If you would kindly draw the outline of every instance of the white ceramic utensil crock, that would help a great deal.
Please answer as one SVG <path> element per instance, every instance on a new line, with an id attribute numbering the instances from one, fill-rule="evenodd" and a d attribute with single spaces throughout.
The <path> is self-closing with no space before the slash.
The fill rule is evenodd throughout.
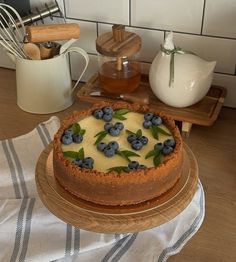
<path id="1" fill-rule="evenodd" d="M 206 61 L 195 55 L 188 52 L 184 52 L 179 48 L 175 48 L 173 41 L 173 34 L 171 31 L 167 36 L 163 47 L 153 61 L 150 69 L 149 76 L 150 85 L 153 92 L 161 101 L 170 106 L 182 108 L 190 106 L 201 100 L 208 92 L 212 82 L 213 73 L 216 63 L 215 61 L 211 62 Z"/>
<path id="2" fill-rule="evenodd" d="M 61 54 L 50 59 L 42 60 L 34 60 L 15 58 L 16 70 L 17 98 L 17 105 L 23 110 L 31 113 L 42 114 L 58 112 L 63 110 L 71 106 L 74 100 L 74 96 L 73 92 L 78 84 L 88 65 L 89 58 L 86 52 L 82 49 L 78 47 L 70 47 Z M 68 53 L 74 52 L 83 56 L 85 60 L 85 63 L 81 65 L 79 70 L 81 73 L 79 78 L 73 87 L 72 83 L 68 58 Z"/>

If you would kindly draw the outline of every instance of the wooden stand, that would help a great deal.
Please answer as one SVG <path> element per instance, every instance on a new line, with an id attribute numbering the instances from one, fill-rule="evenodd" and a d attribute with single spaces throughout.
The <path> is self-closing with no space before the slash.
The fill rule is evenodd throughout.
<path id="1" fill-rule="evenodd" d="M 56 180 L 53 173 L 52 156 L 52 147 L 51 145 L 43 151 L 38 161 L 36 168 L 36 183 L 39 195 L 46 207 L 55 215 L 67 223 L 86 230 L 103 233 L 124 233 L 141 231 L 158 226 L 172 219 L 187 207 L 192 199 L 196 190 L 198 178 L 198 168 L 196 160 L 191 150 L 184 144 L 184 163 L 181 177 L 174 187 L 164 194 L 157 198 L 140 204 L 127 206 L 114 206 L 116 207 L 98 205 L 85 201 L 74 196 L 62 188 Z"/>
<path id="2" fill-rule="evenodd" d="M 217 118 L 220 111 L 223 105 L 226 94 L 226 89 L 222 87 L 218 86 L 212 86 L 207 94 L 201 101 L 196 104 L 189 107 L 183 108 L 177 108 L 169 106 L 160 101 L 153 93 L 151 89 L 149 84 L 147 75 L 143 75 L 141 83 L 139 89 L 134 92 L 129 94 L 130 100 L 137 101 L 139 97 L 143 97 L 144 94 L 149 97 L 149 104 L 150 108 L 161 111 L 175 120 L 181 122 L 181 130 L 183 136 L 188 137 L 192 126 L 194 124 L 205 126 L 209 126 L 213 124 Z M 93 97 L 88 94 L 94 91 L 101 91 L 97 74 L 96 74 L 78 91 L 77 96 L 80 100 L 92 103 L 96 103 L 100 101 L 115 101 L 116 99 L 108 94 L 106 98 L 102 97 Z"/>

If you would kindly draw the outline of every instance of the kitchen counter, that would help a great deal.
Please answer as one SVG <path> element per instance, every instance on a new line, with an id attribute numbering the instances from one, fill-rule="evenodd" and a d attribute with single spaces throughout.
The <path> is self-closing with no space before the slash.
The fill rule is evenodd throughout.
<path id="1" fill-rule="evenodd" d="M 236 261 L 236 141 L 235 137 L 236 131 L 236 109 L 224 108 L 221 111 L 217 121 L 211 127 L 193 126 L 190 137 L 184 141 L 190 146 L 197 159 L 199 167 L 199 176 L 204 188 L 206 200 L 206 213 L 204 222 L 197 234 L 189 241 L 180 253 L 170 258 L 168 261 L 175 262 L 181 262 L 185 261 L 192 262 L 207 262 L 211 261 L 218 262 Z M 50 116 L 55 115 L 61 119 L 69 115 L 73 111 L 88 108 L 89 104 L 77 100 L 70 108 L 58 113 L 42 115 L 31 114 L 23 111 L 16 105 L 16 96 L 15 71 L 0 68 L 0 140 L 15 137 L 26 133 L 33 129 L 37 124 L 50 118 Z"/>

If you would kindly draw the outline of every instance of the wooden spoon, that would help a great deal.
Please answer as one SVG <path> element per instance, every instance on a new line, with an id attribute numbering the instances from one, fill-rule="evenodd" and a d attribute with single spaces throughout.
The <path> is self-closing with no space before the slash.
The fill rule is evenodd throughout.
<path id="1" fill-rule="evenodd" d="M 27 56 L 28 57 L 33 60 L 39 60 L 41 59 L 40 50 L 38 46 L 36 44 L 32 43 L 26 43 L 23 45 L 23 49 L 25 53 Z"/>

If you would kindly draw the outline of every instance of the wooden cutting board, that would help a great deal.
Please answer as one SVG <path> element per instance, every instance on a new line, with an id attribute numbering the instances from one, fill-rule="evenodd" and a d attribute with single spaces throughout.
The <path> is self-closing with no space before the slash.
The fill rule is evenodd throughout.
<path id="1" fill-rule="evenodd" d="M 52 145 L 49 145 L 41 154 L 37 163 L 36 170 L 36 183 L 38 192 L 41 199 L 44 204 L 52 213 L 65 222 L 82 229 L 102 233 L 124 233 L 141 231 L 158 226 L 172 219 L 180 213 L 189 204 L 193 197 L 196 190 L 198 178 L 198 168 L 196 160 L 192 152 L 188 146 L 184 145 L 184 163 L 181 177 L 174 187 L 166 193 L 157 198 L 140 204 L 127 206 L 117 207 L 98 205 L 85 201 L 74 196 L 62 188 L 56 180 L 53 173 L 52 156 Z"/>
<path id="2" fill-rule="evenodd" d="M 225 87 L 216 86 L 212 86 L 206 96 L 199 102 L 189 107 L 183 108 L 177 108 L 169 106 L 160 101 L 153 93 L 150 87 L 147 75 L 142 75 L 142 80 L 138 89 L 132 94 L 137 97 L 142 97 L 143 93 L 148 94 L 149 98 L 149 104 L 150 108 L 161 111 L 167 115 L 171 116 L 174 120 L 182 122 L 182 131 L 183 135 L 189 135 L 192 124 L 195 124 L 203 126 L 211 126 L 216 120 L 223 105 L 226 94 L 227 93 Z M 85 101 L 91 103 L 96 103 L 100 101 L 117 101 L 113 98 L 107 98 L 91 97 L 89 94 L 93 91 L 100 91 L 101 89 L 98 78 L 96 73 L 86 84 L 81 87 L 77 94 L 78 100 Z"/>

